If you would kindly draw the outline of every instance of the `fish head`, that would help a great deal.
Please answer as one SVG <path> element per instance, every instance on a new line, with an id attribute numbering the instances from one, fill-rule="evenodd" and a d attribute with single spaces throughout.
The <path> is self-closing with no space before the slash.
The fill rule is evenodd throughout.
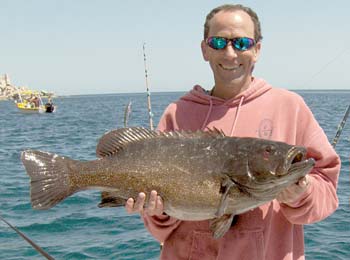
<path id="1" fill-rule="evenodd" d="M 307 174 L 313 167 L 315 163 L 314 159 L 310 158 L 307 158 L 307 151 L 305 147 L 291 145 L 281 142 L 252 138 L 244 138 L 242 140 L 243 144 L 239 146 L 241 153 L 246 155 L 240 157 L 239 160 L 235 160 L 234 168 L 240 170 L 230 176 L 233 181 L 243 189 L 249 193 L 258 197 L 265 195 L 262 193 L 268 193 L 272 196 L 275 196 L 279 191 L 293 183 L 296 183 L 299 179 Z"/>

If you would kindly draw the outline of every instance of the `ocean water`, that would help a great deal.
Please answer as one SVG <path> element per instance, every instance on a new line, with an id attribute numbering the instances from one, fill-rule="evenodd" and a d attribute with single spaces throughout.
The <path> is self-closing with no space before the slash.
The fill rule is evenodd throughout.
<path id="1" fill-rule="evenodd" d="M 58 98 L 54 100 L 58 107 L 57 112 L 52 114 L 25 114 L 17 110 L 11 101 L 0 101 L 0 215 L 28 236 L 56 259 L 159 259 L 159 245 L 146 231 L 138 215 L 128 215 L 123 208 L 111 208 L 103 209 L 97 208 L 100 198 L 100 192 L 91 190 L 80 192 L 70 197 L 50 210 L 38 211 L 31 208 L 29 194 L 29 180 L 20 161 L 20 152 L 27 148 L 49 151 L 81 160 L 91 160 L 96 158 L 95 151 L 98 140 L 106 131 L 123 126 L 124 109 L 128 102 L 132 101 L 132 111 L 128 126 L 149 126 L 146 94 L 114 94 L 108 95 L 74 96 Z M 336 148 L 342 159 L 342 167 L 338 190 L 340 205 L 336 212 L 325 220 L 305 227 L 306 259 L 350 259 L 350 185 L 349 181 L 350 133 L 350 121 L 344 129 Z M 338 126 L 350 101 L 350 91 L 296 91 L 303 96 L 330 140 L 334 138 Z M 0 259 L 45 259 L 4 223 L 0 221 Z M 155 93 L 151 95 L 154 126 L 156 126 L 163 111 L 168 103 L 178 98 L 183 93 Z"/>

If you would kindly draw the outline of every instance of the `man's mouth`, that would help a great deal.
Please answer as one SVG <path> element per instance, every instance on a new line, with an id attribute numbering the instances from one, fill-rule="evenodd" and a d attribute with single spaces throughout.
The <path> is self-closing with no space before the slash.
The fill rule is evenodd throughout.
<path id="1" fill-rule="evenodd" d="M 239 65 L 231 66 L 227 66 L 220 64 L 220 67 L 224 70 L 231 71 L 236 70 L 241 66 Z"/>

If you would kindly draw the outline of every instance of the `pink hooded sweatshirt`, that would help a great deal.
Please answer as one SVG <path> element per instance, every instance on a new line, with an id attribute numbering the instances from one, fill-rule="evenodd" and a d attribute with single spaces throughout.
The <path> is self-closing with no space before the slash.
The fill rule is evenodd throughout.
<path id="1" fill-rule="evenodd" d="M 151 217 L 145 214 L 143 216 L 144 224 L 149 231 L 159 242 L 164 243 L 160 258 L 172 260 L 179 259 L 205 260 L 218 259 L 279 260 L 286 259 L 305 259 L 304 252 L 304 244 L 303 225 L 313 223 L 324 219 L 334 212 L 338 205 L 338 199 L 336 193 L 337 184 L 340 168 L 340 159 L 330 144 L 324 132 L 301 97 L 295 93 L 282 89 L 273 88 L 263 80 L 255 78 L 248 89 L 230 100 L 225 100 L 211 96 L 202 88 L 197 85 L 191 91 L 176 102 L 169 105 L 162 116 L 158 127 L 159 131 L 184 130 L 195 130 L 215 127 L 222 130 L 227 136 L 248 137 L 254 137 L 286 142 L 293 145 L 306 146 L 309 157 L 315 158 L 316 164 L 311 172 L 312 180 L 306 192 L 292 205 L 288 206 L 274 200 L 255 209 L 239 215 L 237 221 L 222 238 L 215 240 L 210 233 L 208 221 L 182 221 L 166 215 Z"/>

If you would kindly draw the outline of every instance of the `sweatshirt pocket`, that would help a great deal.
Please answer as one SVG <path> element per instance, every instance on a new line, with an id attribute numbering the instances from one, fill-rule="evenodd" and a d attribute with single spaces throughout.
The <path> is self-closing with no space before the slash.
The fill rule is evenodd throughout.
<path id="1" fill-rule="evenodd" d="M 210 232 L 202 231 L 193 231 L 192 241 L 190 253 L 189 260 L 212 260 L 217 259 L 218 254 L 219 250 L 219 240 L 217 240 L 213 239 L 212 235 Z"/>
<path id="2" fill-rule="evenodd" d="M 230 260 L 241 259 L 239 260 L 248 259 L 246 260 L 264 259 L 264 247 L 263 232 L 260 230 L 238 230 L 231 228 L 221 239 L 215 240 L 210 232 L 200 231 L 194 231 L 189 260 Z"/>

